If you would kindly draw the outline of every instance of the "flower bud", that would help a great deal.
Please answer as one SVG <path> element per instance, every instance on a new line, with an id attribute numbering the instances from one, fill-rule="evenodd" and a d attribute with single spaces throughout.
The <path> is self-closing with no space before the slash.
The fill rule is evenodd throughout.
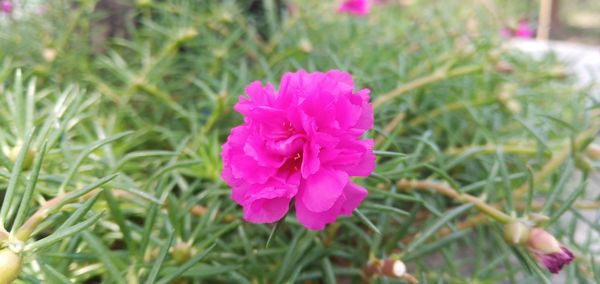
<path id="1" fill-rule="evenodd" d="M 600 145 L 593 143 L 589 145 L 588 146 L 586 150 L 586 154 L 590 159 L 595 160 L 600 160 Z"/>
<path id="2" fill-rule="evenodd" d="M 151 7 L 152 3 L 152 1 L 150 0 L 137 0 L 136 3 L 136 5 L 140 8 L 146 8 Z"/>
<path id="3" fill-rule="evenodd" d="M 513 73 L 514 69 L 512 65 L 509 63 L 505 61 L 501 61 L 497 63 L 495 67 L 495 70 L 500 73 L 507 74 Z"/>
<path id="4" fill-rule="evenodd" d="M 589 160 L 582 156 L 578 155 L 575 158 L 575 167 L 583 172 L 590 172 L 593 168 L 593 166 Z"/>
<path id="5" fill-rule="evenodd" d="M 528 248 L 531 254 L 552 273 L 556 274 L 566 265 L 573 261 L 574 255 L 569 250 L 562 246 L 554 236 L 542 229 L 535 228 L 530 231 L 528 242 Z"/>
<path id="6" fill-rule="evenodd" d="M 302 38 L 298 44 L 300 49 L 301 50 L 305 53 L 310 53 L 313 49 L 312 43 L 306 38 Z"/>
<path id="7" fill-rule="evenodd" d="M 398 278 L 404 276 L 406 272 L 406 267 L 404 263 L 400 260 L 396 260 L 386 259 L 383 263 L 382 271 L 384 276 L 385 275 L 391 277 Z"/>
<path id="8" fill-rule="evenodd" d="M 7 248 L 5 248 L 0 250 L 0 284 L 9 284 L 17 278 L 21 270 L 22 262 L 22 257 L 18 254 Z"/>
<path id="9" fill-rule="evenodd" d="M 370 260 L 367 264 L 363 269 L 364 274 L 368 279 L 375 277 L 385 276 L 398 279 L 405 279 L 408 277 L 412 277 L 407 272 L 406 266 L 402 260 L 391 258 L 381 259 L 376 259 Z"/>
<path id="10" fill-rule="evenodd" d="M 171 248 L 171 255 L 177 264 L 178 263 L 183 263 L 187 261 L 191 258 L 192 253 L 191 252 L 192 249 L 190 245 L 184 242 L 180 241 Z"/>
<path id="11" fill-rule="evenodd" d="M 36 153 L 33 149 L 28 149 L 28 150 L 23 161 L 22 168 L 24 170 L 29 170 L 33 162 L 34 157 Z M 21 151 L 22 145 L 21 143 L 17 143 L 11 150 L 9 154 L 9 156 L 10 160 L 14 163 L 16 162 L 20 151 Z"/>
<path id="12" fill-rule="evenodd" d="M 201 217 L 207 214 L 209 209 L 204 206 L 200 205 L 194 205 L 191 209 L 191 214 L 197 217 Z"/>
<path id="13" fill-rule="evenodd" d="M 57 55 L 57 51 L 55 49 L 51 48 L 44 48 L 42 55 L 45 61 L 50 63 L 54 61 Z"/>
<path id="14" fill-rule="evenodd" d="M 224 216 L 223 220 L 224 222 L 230 224 L 228 223 L 233 223 L 237 218 L 236 219 L 235 215 L 231 214 L 228 214 Z"/>
<path id="15" fill-rule="evenodd" d="M 513 245 L 525 244 L 528 240 L 529 236 L 529 227 L 521 221 L 514 221 L 504 226 L 504 236 L 507 242 Z"/>
<path id="16" fill-rule="evenodd" d="M 560 252 L 561 248 L 560 244 L 556 238 L 549 233 L 542 229 L 536 228 L 531 230 L 529 235 L 528 242 L 529 247 L 543 253 L 553 253 Z"/>
<path id="17" fill-rule="evenodd" d="M 522 109 L 521 104 L 517 101 L 513 99 L 511 99 L 506 102 L 505 106 L 508 111 L 513 114 L 518 114 L 520 113 Z"/>

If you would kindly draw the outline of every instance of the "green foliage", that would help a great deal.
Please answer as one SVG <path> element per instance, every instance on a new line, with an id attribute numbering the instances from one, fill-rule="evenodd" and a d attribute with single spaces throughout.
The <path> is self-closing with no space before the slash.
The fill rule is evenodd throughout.
<path id="1" fill-rule="evenodd" d="M 512 248 L 503 241 L 501 227 L 485 218 L 467 227 L 462 223 L 479 214 L 471 204 L 463 205 L 435 192 L 397 188 L 398 179 L 433 179 L 443 181 L 461 192 L 479 196 L 516 217 L 538 211 L 550 217 L 547 225 L 579 258 L 563 272 L 566 283 L 592 283 L 600 274 L 592 241 L 575 238 L 577 225 L 586 224 L 597 234 L 600 229 L 576 202 L 597 203 L 597 196 L 588 191 L 588 174 L 576 169 L 583 149 L 596 134 L 598 125 L 586 98 L 589 90 L 575 89 L 563 66 L 552 56 L 536 61 L 520 53 L 502 48 L 489 10 L 477 1 L 419 1 L 409 6 L 393 4 L 376 8 L 368 18 L 355 18 L 334 13 L 334 1 L 295 1 L 293 14 L 267 0 L 263 24 L 255 25 L 257 15 L 249 16 L 247 1 L 139 1 L 127 9 L 128 20 L 121 37 L 102 38 L 101 12 L 94 10 L 95 1 L 80 1 L 73 5 L 48 5 L 46 14 L 2 22 L 0 32 L 0 193 L 3 197 L 0 219 L 8 232 L 24 234 L 24 265 L 17 283 L 288 283 L 321 280 L 327 283 L 345 280 L 359 282 L 363 268 L 371 258 L 400 257 L 421 283 L 540 283 L 551 278 L 523 248 Z M 220 178 L 220 145 L 241 118 L 231 110 L 246 85 L 254 79 L 276 83 L 284 72 L 301 68 L 309 70 L 341 69 L 352 73 L 358 86 L 371 88 L 374 102 L 385 97 L 375 112 L 376 128 L 369 134 L 377 140 L 378 167 L 372 176 L 360 182 L 371 194 L 351 218 L 343 218 L 320 233 L 305 230 L 291 214 L 275 226 L 243 223 L 241 210 L 229 197 L 229 189 Z M 173 250 L 179 244 L 190 251 L 189 257 L 174 257 Z M 393 283 L 400 281 L 384 278 L 374 282 Z M 30 227 L 26 221 L 34 219 L 39 223 Z"/>

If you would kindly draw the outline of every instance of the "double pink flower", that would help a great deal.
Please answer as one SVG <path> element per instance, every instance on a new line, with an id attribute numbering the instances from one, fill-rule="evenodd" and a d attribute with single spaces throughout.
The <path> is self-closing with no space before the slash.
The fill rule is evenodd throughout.
<path id="1" fill-rule="evenodd" d="M 347 13 L 359 16 L 364 16 L 368 15 L 371 9 L 371 0 L 345 0 L 339 4 L 338 8 L 338 12 Z"/>
<path id="2" fill-rule="evenodd" d="M 295 73 L 286 73 L 281 80 L 278 92 L 270 83 L 264 86 L 259 82 L 254 82 L 247 86 L 245 91 L 248 97 L 241 97 L 234 110 L 244 115 L 244 123 L 232 129 L 227 141 L 223 146 L 222 155 L 224 166 L 222 177 L 232 188 L 232 199 L 243 207 L 245 220 L 255 223 L 271 223 L 280 220 L 287 214 L 290 203 L 293 199 L 298 221 L 306 227 L 313 230 L 323 229 L 325 225 L 334 222 L 339 215 L 350 216 L 366 196 L 368 191 L 349 180 L 351 176 L 369 176 L 375 166 L 375 157 L 372 151 L 373 139 L 362 139 L 365 132 L 373 127 L 373 110 L 369 100 L 369 89 L 354 92 L 354 83 L 350 74 L 338 70 L 310 73 L 301 70 Z"/>

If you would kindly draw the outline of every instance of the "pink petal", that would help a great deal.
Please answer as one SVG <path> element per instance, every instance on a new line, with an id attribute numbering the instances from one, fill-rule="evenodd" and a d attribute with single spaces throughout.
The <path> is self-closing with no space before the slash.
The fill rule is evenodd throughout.
<path id="1" fill-rule="evenodd" d="M 297 218 L 299 222 L 307 228 L 311 230 L 321 230 L 328 224 L 335 222 L 339 214 L 340 209 L 345 201 L 345 198 L 342 194 L 335 202 L 332 207 L 325 211 L 321 212 L 315 212 L 310 210 L 302 200 L 296 199 L 295 205 L 296 213 Z"/>
<path id="2" fill-rule="evenodd" d="M 271 223 L 276 222 L 280 220 L 285 216 L 288 211 L 289 207 L 290 199 L 284 198 L 280 198 L 266 199 L 258 199 L 248 206 L 244 206 L 244 220 L 254 223 Z"/>
<path id="3" fill-rule="evenodd" d="M 348 176 L 345 172 L 331 170 L 323 168 L 306 179 L 301 183 L 300 188 L 301 193 L 299 197 L 308 210 L 315 212 L 323 212 L 332 208 L 336 201 L 342 194 L 344 188 L 348 181 Z"/>
<path id="4" fill-rule="evenodd" d="M 357 122 L 353 127 L 366 130 L 373 128 L 374 122 L 374 117 L 372 104 L 369 103 L 369 95 L 370 91 L 367 89 L 365 89 L 355 93 L 363 98 L 361 114 Z"/>
<path id="5" fill-rule="evenodd" d="M 354 82 L 350 73 L 339 70 L 331 70 L 326 73 L 327 76 L 330 77 L 329 79 L 336 82 L 344 84 L 350 87 L 349 90 L 351 92 L 354 87 Z"/>
<path id="6" fill-rule="evenodd" d="M 256 105 L 271 105 L 273 100 L 275 97 L 275 92 L 274 88 L 271 84 L 267 84 L 264 88 L 260 81 L 254 81 L 245 88 L 245 92 L 251 99 Z"/>
<path id="7" fill-rule="evenodd" d="M 340 214 L 347 216 L 351 216 L 353 211 L 358 207 L 368 194 L 368 191 L 364 188 L 357 185 L 352 182 L 348 182 L 344 190 L 343 196 L 344 195 L 346 200 L 343 204 Z"/>
<path id="8" fill-rule="evenodd" d="M 548 254 L 538 253 L 535 254 L 536 258 L 553 274 L 558 274 L 562 269 L 562 268 L 570 263 L 574 260 L 574 255 L 567 249 L 562 246 L 560 252 Z"/>
<path id="9" fill-rule="evenodd" d="M 269 167 L 278 167 L 282 165 L 285 161 L 283 156 L 275 154 L 268 149 L 264 140 L 257 136 L 251 136 L 247 141 L 243 148 L 245 154 L 254 159 L 258 165 Z"/>
<path id="10" fill-rule="evenodd" d="M 231 154 L 236 158 L 231 161 L 231 172 L 233 177 L 237 179 L 243 179 L 250 183 L 263 183 L 278 170 L 275 168 L 264 167 L 257 164 L 255 160 L 245 154 L 241 148 L 237 149 L 231 149 Z"/>
<path id="11" fill-rule="evenodd" d="M 317 172 L 319 170 L 320 162 L 318 157 L 319 153 L 319 146 L 315 143 L 306 143 L 304 146 L 302 159 L 303 158 L 301 167 L 302 177 L 306 178 Z"/>
<path id="12" fill-rule="evenodd" d="M 244 207 L 244 219 L 251 222 L 258 223 L 269 223 L 277 221 L 284 217 L 288 210 L 290 201 L 296 194 L 298 190 L 296 186 L 283 183 L 274 179 L 270 179 L 266 184 L 260 185 L 255 185 L 250 188 L 243 189 L 243 187 L 235 189 L 231 197 Z"/>
<path id="13" fill-rule="evenodd" d="M 353 104 L 347 99 L 340 99 L 336 102 L 335 111 L 336 119 L 339 123 L 342 129 L 347 129 L 352 127 L 356 125 L 358 121 L 361 116 L 361 106 Z"/>
<path id="14" fill-rule="evenodd" d="M 305 138 L 304 135 L 296 134 L 288 138 L 281 140 L 271 140 L 267 141 L 265 147 L 272 153 L 280 155 L 288 156 L 293 155 L 298 152 L 302 150 Z"/>
<path id="15" fill-rule="evenodd" d="M 376 164 L 376 157 L 372 150 L 373 146 L 373 139 L 368 139 L 370 140 L 366 140 L 360 141 L 365 145 L 366 149 L 360 159 L 356 163 L 348 165 L 338 166 L 337 168 L 346 172 L 350 176 L 357 176 L 368 177 L 372 172 L 375 168 Z"/>

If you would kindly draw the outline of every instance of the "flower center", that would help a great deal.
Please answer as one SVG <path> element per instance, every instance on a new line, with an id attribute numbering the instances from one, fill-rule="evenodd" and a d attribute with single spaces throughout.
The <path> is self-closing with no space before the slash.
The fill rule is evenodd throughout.
<path id="1" fill-rule="evenodd" d="M 293 170 L 298 171 L 300 167 L 302 162 L 302 153 L 298 152 L 293 158 L 292 165 L 293 163 Z"/>
<path id="2" fill-rule="evenodd" d="M 287 132 L 288 136 L 288 137 L 293 135 L 295 132 L 295 130 L 292 124 L 288 121 L 289 122 L 283 122 L 283 127 L 286 132 Z"/>
<path id="3" fill-rule="evenodd" d="M 303 156 L 301 152 L 297 152 L 297 153 L 288 158 L 285 162 L 280 169 L 281 172 L 284 172 L 288 174 L 291 174 L 300 170 L 302 164 Z"/>

